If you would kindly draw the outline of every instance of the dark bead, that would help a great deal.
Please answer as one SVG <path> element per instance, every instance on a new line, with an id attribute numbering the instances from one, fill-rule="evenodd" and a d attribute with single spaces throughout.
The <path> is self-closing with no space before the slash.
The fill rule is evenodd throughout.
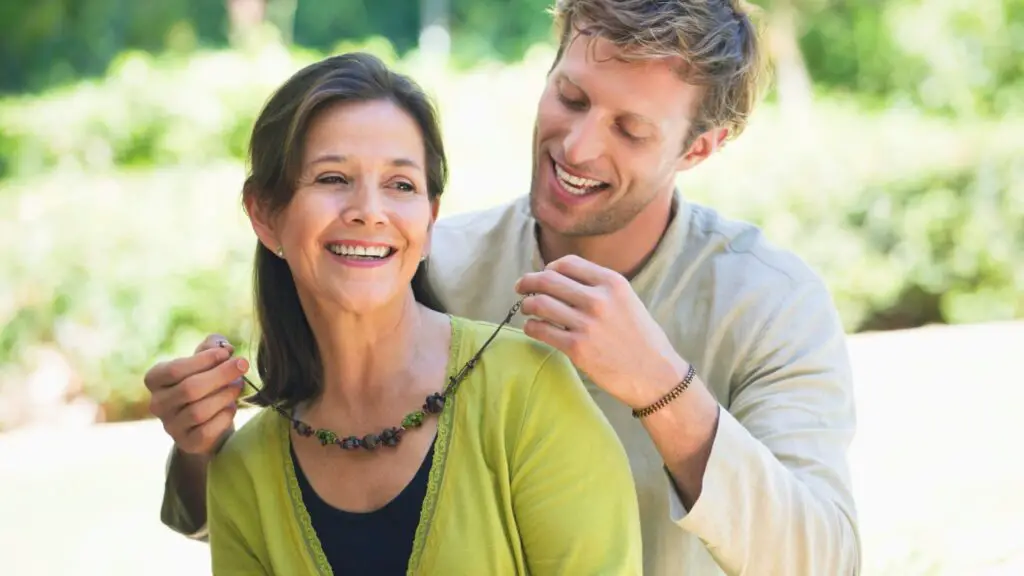
<path id="1" fill-rule="evenodd" d="M 426 402 L 423 406 L 423 408 L 427 413 L 434 414 L 440 413 L 443 409 L 445 401 L 445 397 L 438 392 L 427 397 Z"/>
<path id="2" fill-rule="evenodd" d="M 361 442 L 363 447 L 368 450 L 374 450 L 380 443 L 380 437 L 374 434 L 368 434 L 363 437 Z"/>
<path id="3" fill-rule="evenodd" d="M 314 432 L 313 428 L 307 424 L 300 421 L 294 421 L 294 428 L 300 436 L 307 437 L 312 436 Z"/>
<path id="4" fill-rule="evenodd" d="M 342 449 L 349 450 L 353 450 L 357 449 L 361 447 L 361 441 L 358 437 L 352 436 L 348 436 L 341 441 L 340 446 Z"/>
<path id="5" fill-rule="evenodd" d="M 382 431 L 380 438 L 382 443 L 387 446 L 393 447 L 397 445 L 401 438 L 402 430 L 398 428 L 389 428 Z"/>

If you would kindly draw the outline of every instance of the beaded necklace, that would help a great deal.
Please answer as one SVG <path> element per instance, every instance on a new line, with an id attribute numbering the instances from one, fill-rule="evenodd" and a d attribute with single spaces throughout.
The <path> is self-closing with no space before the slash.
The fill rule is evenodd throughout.
<path id="1" fill-rule="evenodd" d="M 450 377 L 448 383 L 442 392 L 436 392 L 428 396 L 421 408 L 406 415 L 399 426 L 386 428 L 378 434 L 371 433 L 362 437 L 352 436 L 341 436 L 330 430 L 322 428 L 315 428 L 295 417 L 294 410 L 289 412 L 277 405 L 271 406 L 276 412 L 288 420 L 299 435 L 305 437 L 315 437 L 323 446 L 336 445 L 345 450 L 356 450 L 361 449 L 372 451 L 380 446 L 393 447 L 397 446 L 406 431 L 420 427 L 427 417 L 441 413 L 447 398 L 453 396 L 458 386 L 477 362 L 483 352 L 507 323 L 512 319 L 522 306 L 523 299 L 519 299 L 511 308 L 504 319 L 497 327 L 485 343 L 459 371 L 456 375 Z M 243 381 L 254 389 L 258 395 L 263 391 L 243 374 Z"/>

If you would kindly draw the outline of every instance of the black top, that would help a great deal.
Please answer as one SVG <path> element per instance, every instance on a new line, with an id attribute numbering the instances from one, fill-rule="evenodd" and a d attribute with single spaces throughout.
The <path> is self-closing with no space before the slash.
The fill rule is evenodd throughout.
<path id="1" fill-rule="evenodd" d="M 304 504 L 310 516 L 312 525 L 334 573 L 341 575 L 402 575 L 406 574 L 422 506 L 426 493 L 434 450 L 432 445 L 414 478 L 393 500 L 378 510 L 366 513 L 356 513 L 340 510 L 323 501 L 313 489 L 298 463 L 293 446 L 290 452 Z"/>

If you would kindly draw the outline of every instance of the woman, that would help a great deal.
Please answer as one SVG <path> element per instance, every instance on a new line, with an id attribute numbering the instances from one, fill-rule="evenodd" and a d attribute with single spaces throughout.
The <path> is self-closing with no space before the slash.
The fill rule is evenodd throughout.
<path id="1" fill-rule="evenodd" d="M 633 574 L 642 572 L 637 502 L 625 451 L 565 357 L 511 329 L 446 315 L 433 306 L 419 274 L 430 247 L 430 234 L 445 181 L 446 161 L 434 110 L 416 85 L 365 54 L 350 54 L 326 59 L 297 72 L 269 101 L 255 124 L 250 149 L 251 173 L 243 188 L 244 203 L 258 239 L 255 263 L 255 297 L 262 334 L 256 363 L 264 385 L 250 400 L 267 407 L 231 437 L 210 465 L 207 488 L 209 531 L 214 574 Z"/>

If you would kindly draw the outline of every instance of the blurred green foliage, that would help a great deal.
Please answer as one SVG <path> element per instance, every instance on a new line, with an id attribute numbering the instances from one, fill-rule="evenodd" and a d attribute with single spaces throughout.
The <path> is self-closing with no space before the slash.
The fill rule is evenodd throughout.
<path id="1" fill-rule="evenodd" d="M 38 350 L 54 349 L 67 359 L 91 396 L 103 403 L 111 420 L 145 415 L 141 374 L 157 359 L 189 353 L 205 333 L 221 332 L 247 352 L 252 331 L 250 261 L 254 239 L 239 203 L 245 149 L 254 116 L 273 88 L 300 66 L 326 53 L 366 48 L 422 81 L 439 102 L 454 174 L 441 210 L 451 212 L 493 205 L 527 190 L 534 106 L 553 52 L 550 45 L 533 45 L 549 36 L 550 24 L 540 0 L 470 2 L 451 0 L 454 65 L 437 69 L 414 50 L 419 15 L 397 0 L 368 3 L 297 2 L 291 49 L 274 43 L 227 50 L 223 3 L 172 0 L 150 10 L 125 1 L 41 1 L 0 6 L 0 89 L 50 88 L 0 99 L 0 243 L 9 248 L 0 259 L 0 394 L 26 380 Z M 799 43 L 818 96 L 812 109 L 799 122 L 771 103 L 762 107 L 745 135 L 679 181 L 687 196 L 763 226 L 770 239 L 804 256 L 826 278 L 849 331 L 902 328 L 937 322 L 972 322 L 1024 317 L 1024 23 L 1024 0 L 854 2 L 791 0 L 797 10 Z"/>
<path id="2" fill-rule="evenodd" d="M 885 103 L 906 100 L 922 109 L 962 117 L 1024 112 L 1024 0 L 901 0 L 885 2 L 870 0 L 799 0 L 800 46 L 813 80 L 824 89 L 845 91 Z"/>
<path id="3" fill-rule="evenodd" d="M 797 10 L 797 37 L 811 77 L 823 90 L 851 92 L 884 104 L 905 99 L 924 109 L 963 116 L 1020 112 L 1024 106 L 1024 0 L 754 0 L 768 15 L 781 5 Z M 229 19 L 224 0 L 163 0 L 155 4 L 120 0 L 36 0 L 32 2 L 7 2 L 0 6 L 0 91 L 34 90 L 71 81 L 83 75 L 100 75 L 124 50 L 186 52 L 197 47 L 224 47 L 228 40 Z M 364 42 L 373 37 L 385 37 L 402 57 L 417 48 L 422 0 L 375 0 L 371 2 L 338 2 L 330 0 L 267 0 L 268 17 L 299 47 L 328 52 L 341 41 Z M 448 0 L 453 64 L 470 67 L 484 60 L 511 62 L 521 59 L 534 44 L 552 39 L 552 24 L 546 11 L 554 0 Z"/>
<path id="4" fill-rule="evenodd" d="M 177 50 L 187 51 L 204 44 L 222 45 L 226 42 L 227 22 L 224 2 L 203 0 L 166 0 L 159 2 L 134 2 L 126 0 L 33 0 L 0 2 L 0 91 L 32 90 L 72 82 L 85 75 L 100 75 L 122 51 L 136 49 L 151 51 Z"/>

